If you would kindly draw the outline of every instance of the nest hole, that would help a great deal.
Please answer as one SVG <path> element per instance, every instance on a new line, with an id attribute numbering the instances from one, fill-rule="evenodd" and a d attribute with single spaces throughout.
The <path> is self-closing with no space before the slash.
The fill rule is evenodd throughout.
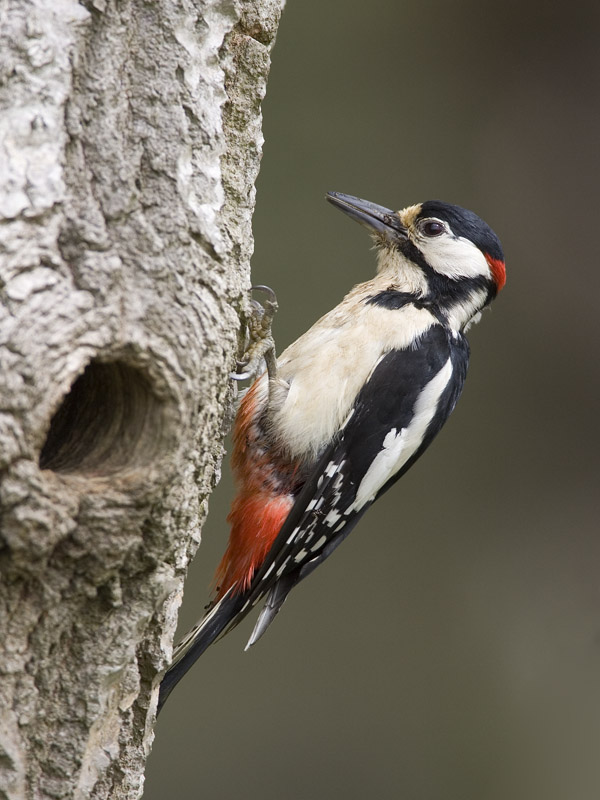
<path id="1" fill-rule="evenodd" d="M 51 420 L 46 440 L 40 452 L 39 467 L 61 473 L 78 473 L 104 475 L 148 465 L 156 456 L 161 444 L 164 422 L 164 405 L 153 392 L 149 378 L 140 370 L 120 361 L 108 362 L 92 361 L 75 381 Z"/>

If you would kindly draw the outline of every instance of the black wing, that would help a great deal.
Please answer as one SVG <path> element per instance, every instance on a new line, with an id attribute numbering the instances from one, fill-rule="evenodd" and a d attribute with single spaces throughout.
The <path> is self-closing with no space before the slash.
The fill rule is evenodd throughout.
<path id="1" fill-rule="evenodd" d="M 176 648 L 172 664 L 160 686 L 159 711 L 174 687 L 209 645 L 240 622 L 260 599 L 266 596 L 266 601 L 250 640 L 249 647 L 261 636 L 277 613 L 290 590 L 328 557 L 350 532 L 374 500 L 390 487 L 419 457 L 440 429 L 455 405 L 463 385 L 468 361 L 468 345 L 464 337 L 454 337 L 440 325 L 435 325 L 408 349 L 391 352 L 381 359 L 358 397 L 343 429 L 327 448 L 300 492 L 265 561 L 254 577 L 247 593 L 239 596 L 229 593 L 213 606 L 201 621 Z M 420 406 L 427 397 L 427 387 L 433 386 L 437 375 L 441 390 L 427 399 L 433 406 L 433 412 L 409 457 L 390 473 L 373 496 L 357 505 L 362 483 L 384 449 L 387 436 L 397 441 L 402 432 L 413 430 L 415 421 L 423 410 Z"/>
<path id="2" fill-rule="evenodd" d="M 410 348 L 390 352 L 381 360 L 358 396 L 349 419 L 340 433 L 327 448 L 313 473 L 300 492 L 265 561 L 254 577 L 239 619 L 268 592 L 268 597 L 248 645 L 253 644 L 264 632 L 278 611 L 291 588 L 328 557 L 350 532 L 370 505 L 411 467 L 439 431 L 454 407 L 463 387 L 468 361 L 468 345 L 464 336 L 455 337 L 441 325 L 435 324 Z M 401 437 L 410 433 L 415 441 L 405 451 L 406 458 L 399 457 L 395 463 L 374 462 L 392 441 L 402 450 Z M 377 490 L 372 497 L 365 493 L 363 481 L 370 476 Z M 419 422 L 423 430 L 417 432 Z"/>

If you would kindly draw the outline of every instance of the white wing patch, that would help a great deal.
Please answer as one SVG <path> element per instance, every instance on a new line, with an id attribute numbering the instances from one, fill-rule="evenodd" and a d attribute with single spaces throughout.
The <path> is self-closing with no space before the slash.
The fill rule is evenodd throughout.
<path id="1" fill-rule="evenodd" d="M 359 485 L 354 503 L 345 511 L 346 515 L 359 510 L 368 502 L 372 501 L 380 490 L 392 476 L 396 474 L 420 446 L 427 429 L 435 414 L 441 396 L 449 382 L 452 374 L 452 365 L 450 357 L 441 369 L 422 390 L 414 405 L 414 413 L 409 425 L 398 432 L 396 428 L 392 428 L 384 438 L 383 448 L 374 459 Z"/>

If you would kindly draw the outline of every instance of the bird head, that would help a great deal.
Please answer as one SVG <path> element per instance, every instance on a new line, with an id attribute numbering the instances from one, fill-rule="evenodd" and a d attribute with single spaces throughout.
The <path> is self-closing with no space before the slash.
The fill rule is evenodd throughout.
<path id="1" fill-rule="evenodd" d="M 493 299 L 505 283 L 506 277 L 503 251 L 499 239 L 489 225 L 470 210 L 435 199 L 395 211 L 359 198 L 331 191 L 327 196 L 328 201 L 367 228 L 371 234 L 379 251 L 379 274 L 397 284 L 400 288 L 411 292 L 439 307 L 456 327 L 463 328 Z"/>

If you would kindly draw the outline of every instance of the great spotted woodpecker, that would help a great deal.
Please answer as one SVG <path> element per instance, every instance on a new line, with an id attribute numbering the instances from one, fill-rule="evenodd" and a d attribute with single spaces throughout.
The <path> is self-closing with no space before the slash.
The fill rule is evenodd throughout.
<path id="1" fill-rule="evenodd" d="M 262 598 L 266 599 L 247 646 L 254 644 L 275 617 L 291 589 L 325 560 L 348 535 L 371 504 L 413 465 L 441 428 L 454 407 L 464 384 L 470 350 L 464 333 L 505 284 L 505 264 L 500 242 L 489 226 L 471 211 L 440 201 L 428 201 L 397 212 L 351 196 L 331 192 L 326 199 L 370 230 L 378 250 L 377 276 L 353 288 L 339 304 L 275 359 L 266 359 L 269 370 L 256 380 L 241 402 L 234 429 L 233 469 L 239 487 L 229 518 L 231 529 L 229 544 L 217 572 L 217 595 L 203 619 L 176 648 L 173 661 L 160 686 L 159 708 L 191 665 L 218 636 L 234 627 Z"/>

